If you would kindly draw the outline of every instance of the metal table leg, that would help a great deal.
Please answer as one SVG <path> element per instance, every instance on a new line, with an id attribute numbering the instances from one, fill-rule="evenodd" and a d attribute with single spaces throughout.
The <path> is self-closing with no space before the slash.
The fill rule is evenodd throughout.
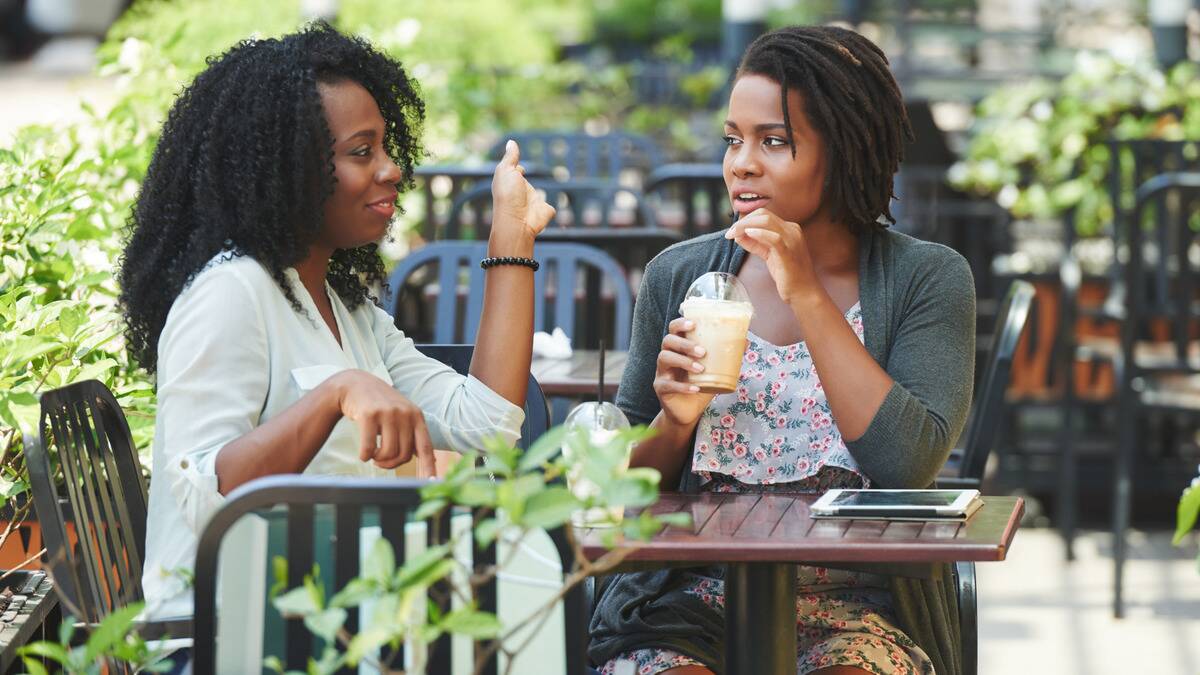
<path id="1" fill-rule="evenodd" d="M 796 630 L 795 625 L 796 569 L 793 563 L 737 563 L 728 565 L 725 582 L 725 606 L 726 672 L 731 674 L 794 675 L 796 671 Z"/>

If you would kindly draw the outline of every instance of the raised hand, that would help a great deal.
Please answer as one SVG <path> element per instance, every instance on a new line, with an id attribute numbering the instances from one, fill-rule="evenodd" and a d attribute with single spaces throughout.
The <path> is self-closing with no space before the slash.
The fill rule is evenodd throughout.
<path id="1" fill-rule="evenodd" d="M 687 382 L 687 373 L 698 373 L 704 370 L 697 359 L 704 355 L 703 348 L 683 335 L 694 329 L 694 323 L 680 316 L 669 324 L 669 333 L 663 338 L 661 350 L 658 356 L 653 388 L 662 406 L 663 415 L 673 424 L 688 427 L 694 426 L 715 395 L 711 393 L 701 393 L 698 387 Z"/>
<path id="2" fill-rule="evenodd" d="M 555 210 L 524 177 L 524 168 L 519 164 L 520 154 L 518 144 L 510 139 L 506 145 L 505 154 L 496 167 L 492 182 L 493 214 L 492 235 L 507 238 L 527 238 L 531 241 L 538 233 L 542 232 L 555 214 Z"/>
<path id="3" fill-rule="evenodd" d="M 800 294 L 820 287 L 813 266 L 802 229 L 798 224 L 783 220 L 765 208 L 758 208 L 733 224 L 724 236 L 728 239 L 733 239 L 749 253 L 764 260 L 781 299 L 788 303 Z"/>

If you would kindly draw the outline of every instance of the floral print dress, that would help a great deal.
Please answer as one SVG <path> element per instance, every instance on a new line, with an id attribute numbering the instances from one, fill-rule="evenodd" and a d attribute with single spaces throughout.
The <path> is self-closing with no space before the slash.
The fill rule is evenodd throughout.
<path id="1" fill-rule="evenodd" d="M 751 333 L 736 391 L 714 397 L 698 424 L 691 469 L 703 479 L 703 489 L 716 492 L 822 492 L 828 489 L 867 487 L 870 481 L 859 468 L 836 427 L 810 355 L 804 342 L 778 347 Z M 934 668 L 926 654 L 895 625 L 887 576 L 820 567 L 797 566 L 797 675 L 836 665 L 850 665 L 872 672 L 892 675 L 931 674 Z M 652 675 L 675 667 L 704 664 L 672 650 L 652 648 L 628 652 L 602 665 L 603 675 L 629 672 L 616 666 L 623 661 L 632 661 L 636 675 Z M 718 614 L 724 611 L 724 579 L 701 573 L 684 574 L 685 589 Z M 861 309 L 856 303 L 845 316 L 861 342 L 863 335 Z"/>

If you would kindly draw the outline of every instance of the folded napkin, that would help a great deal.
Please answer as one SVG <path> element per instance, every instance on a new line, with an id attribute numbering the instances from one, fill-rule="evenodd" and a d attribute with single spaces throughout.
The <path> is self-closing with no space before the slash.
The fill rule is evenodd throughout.
<path id="1" fill-rule="evenodd" d="M 535 358 L 559 359 L 571 358 L 572 350 L 570 339 L 561 328 L 556 327 L 551 334 L 541 331 L 535 332 L 533 336 L 532 352 Z"/>

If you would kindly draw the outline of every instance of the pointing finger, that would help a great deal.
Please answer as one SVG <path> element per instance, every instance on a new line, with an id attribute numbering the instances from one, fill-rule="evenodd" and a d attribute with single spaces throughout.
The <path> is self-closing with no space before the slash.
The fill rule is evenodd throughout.
<path id="1" fill-rule="evenodd" d="M 505 149 L 505 153 L 500 163 L 512 167 L 517 167 L 519 162 L 520 156 L 519 146 L 516 141 L 510 139 L 506 142 Z"/>

